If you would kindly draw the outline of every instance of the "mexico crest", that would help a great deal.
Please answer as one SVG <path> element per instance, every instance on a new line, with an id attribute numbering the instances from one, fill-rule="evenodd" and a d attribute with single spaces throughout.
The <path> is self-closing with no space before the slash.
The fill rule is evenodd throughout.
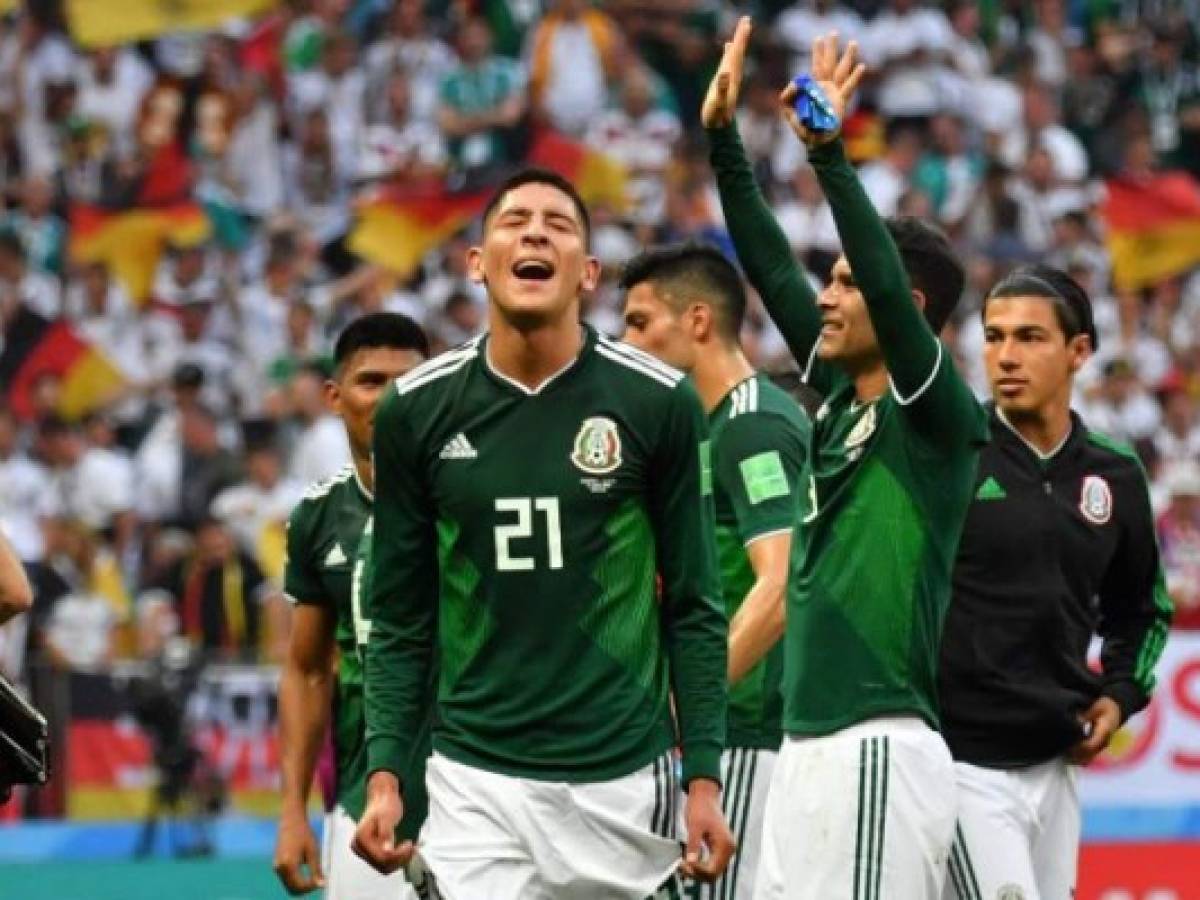
<path id="1" fill-rule="evenodd" d="M 1111 491 L 1107 481 L 1101 476 L 1090 475 L 1085 477 L 1082 483 L 1079 509 L 1083 516 L 1092 523 L 1099 525 L 1107 523 L 1111 519 L 1113 502 Z"/>
<path id="2" fill-rule="evenodd" d="M 576 467 L 589 475 L 600 475 L 615 471 L 622 464 L 620 435 L 617 423 L 606 417 L 591 417 L 584 420 L 575 439 L 571 460 Z"/>

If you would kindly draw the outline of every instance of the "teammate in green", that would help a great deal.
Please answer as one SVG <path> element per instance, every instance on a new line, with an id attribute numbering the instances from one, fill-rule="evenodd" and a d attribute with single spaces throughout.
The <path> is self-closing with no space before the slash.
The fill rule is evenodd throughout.
<path id="1" fill-rule="evenodd" d="M 709 417 L 717 543 L 724 600 L 730 620 L 728 733 L 723 761 L 724 807 L 739 848 L 727 872 L 714 884 L 692 886 L 693 900 L 749 900 L 753 895 L 767 793 L 782 737 L 780 684 L 788 563 L 801 469 L 810 428 L 807 416 L 791 397 L 750 366 L 738 342 L 747 303 L 741 275 L 715 248 L 687 244 L 645 252 L 630 262 L 624 272 L 626 341 L 689 373 Z"/>
<path id="2" fill-rule="evenodd" d="M 294 604 L 292 631 L 280 689 L 283 802 L 274 869 L 289 892 L 300 895 L 324 886 L 329 900 L 369 900 L 384 892 L 393 897 L 415 897 L 401 873 L 385 879 L 350 852 L 354 823 L 362 813 L 365 797 L 366 760 L 362 665 L 357 647 L 369 626 L 361 616 L 361 603 L 354 590 L 354 559 L 371 512 L 373 478 L 370 453 L 375 408 L 386 387 L 428 357 L 428 343 L 420 327 L 405 316 L 381 312 L 356 319 L 340 335 L 335 346 L 335 374 L 327 385 L 328 400 L 345 424 L 354 462 L 332 477 L 312 485 L 288 521 L 285 591 Z M 326 818 L 324 836 L 326 866 L 322 866 L 305 807 L 317 759 L 332 714 L 336 773 L 336 805 Z M 415 796 L 401 833 L 415 834 L 423 813 L 421 798 Z"/>
<path id="3" fill-rule="evenodd" d="M 720 756 L 725 732 L 726 620 L 719 603 L 711 510 L 702 479 L 703 414 L 694 392 L 679 372 L 626 345 L 608 340 L 579 322 L 579 293 L 595 287 L 600 264 L 588 254 L 589 219 L 572 185 L 553 173 L 528 169 L 504 183 L 484 212 L 482 246 L 470 249 L 469 273 L 489 290 L 489 332 L 400 378 L 381 405 L 374 441 L 377 480 L 366 671 L 369 769 L 368 806 L 356 834 L 356 849 L 384 871 L 411 858 L 412 844 L 392 845 L 420 707 L 421 691 L 436 654 L 439 674 L 432 756 L 428 765 L 429 815 L 420 837 L 420 854 L 444 900 L 584 897 L 642 899 L 670 880 L 681 862 L 676 830 L 681 799 L 672 748 L 679 742 L 687 797 L 685 874 L 713 878 L 726 867 L 734 846 L 719 805 Z"/>
<path id="4" fill-rule="evenodd" d="M 846 157 L 838 132 L 811 134 L 797 121 L 792 85 L 781 96 L 787 121 L 802 140 L 832 209 L 845 253 L 833 266 L 831 284 L 815 297 L 755 184 L 733 125 L 736 91 L 750 26 L 744 18 L 727 50 L 703 110 L 727 223 L 742 263 L 812 385 L 827 397 L 815 418 L 794 542 L 785 636 L 784 739 L 769 798 L 756 898 L 931 900 L 940 896 L 955 819 L 954 772 L 938 728 L 935 672 L 956 549 L 971 495 L 978 450 L 987 438 L 986 419 L 936 336 L 958 301 L 965 275 L 943 235 L 915 219 L 879 220 Z M 814 42 L 811 72 L 841 122 L 862 74 L 853 43 L 839 56 L 835 36 Z"/>

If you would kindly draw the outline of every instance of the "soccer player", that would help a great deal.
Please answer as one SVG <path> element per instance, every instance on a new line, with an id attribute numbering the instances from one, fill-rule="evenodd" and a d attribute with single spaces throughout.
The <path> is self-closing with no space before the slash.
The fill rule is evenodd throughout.
<path id="1" fill-rule="evenodd" d="M 958 301 L 965 275 L 943 235 L 913 218 L 882 222 L 864 193 L 835 130 L 810 134 L 795 117 L 793 86 L 782 94 L 787 121 L 804 142 L 836 221 L 845 254 L 833 266 L 831 283 L 815 297 L 755 184 L 733 123 L 737 87 L 750 26 L 743 18 L 723 58 L 703 110 L 724 211 L 739 257 L 805 373 L 805 380 L 827 397 L 814 420 L 793 546 L 785 638 L 784 741 L 770 788 L 755 898 L 893 899 L 940 897 L 956 814 L 952 761 L 938 729 L 935 689 L 937 656 L 958 536 L 970 501 L 979 446 L 987 439 L 986 419 L 936 336 Z M 814 42 L 811 72 L 841 120 L 862 74 L 853 42 L 839 55 L 835 36 Z"/>
<path id="2" fill-rule="evenodd" d="M 469 276 L 488 287 L 489 332 L 400 378 L 380 406 L 375 437 L 377 492 L 367 615 L 373 621 L 366 653 L 369 776 L 367 809 L 356 833 L 357 850 L 384 870 L 406 862 L 415 848 L 391 841 L 412 785 L 404 780 L 423 685 L 436 654 L 439 674 L 432 756 L 428 764 L 429 816 L 421 834 L 420 855 L 445 900 L 587 897 L 644 899 L 681 869 L 688 876 L 714 878 L 726 867 L 734 846 L 720 809 L 720 756 L 724 740 L 727 624 L 719 603 L 711 512 L 702 477 L 703 411 L 682 373 L 580 324 L 580 293 L 595 288 L 600 264 L 588 253 L 589 215 L 571 184 L 549 171 L 526 170 L 505 181 L 484 211 L 482 245 L 469 250 Z M 681 744 L 687 842 L 682 867 L 676 829 L 681 800 L 672 747 Z"/>
<path id="3" fill-rule="evenodd" d="M 283 802 L 274 868 L 289 892 L 300 895 L 324 886 L 329 900 L 367 900 L 381 896 L 415 897 L 401 873 L 386 879 L 349 851 L 355 823 L 365 803 L 366 751 L 362 667 L 356 645 L 368 627 L 352 594 L 352 571 L 356 552 L 371 511 L 373 483 L 371 444 L 376 408 L 385 388 L 429 356 L 428 342 L 421 328 L 402 314 L 378 313 L 357 318 L 346 327 L 335 344 L 335 373 L 326 386 L 328 400 L 345 425 L 354 463 L 332 477 L 312 485 L 288 522 L 285 592 L 294 605 L 292 631 L 280 689 Z M 325 821 L 326 862 L 323 867 L 305 809 L 316 762 L 332 714 L 336 769 L 336 805 Z M 415 793 L 401 833 L 415 836 L 424 809 Z"/>
<path id="4" fill-rule="evenodd" d="M 690 891 L 693 900 L 749 900 L 753 895 L 767 792 L 782 736 L 780 684 L 785 603 L 791 535 L 809 421 L 795 400 L 750 366 L 738 343 L 747 300 L 737 269 L 713 247 L 686 244 L 649 251 L 633 259 L 624 270 L 626 341 L 689 373 L 708 415 L 717 544 L 725 606 L 730 619 L 728 733 L 722 763 L 725 813 L 739 848 L 727 872 L 712 885 L 693 884 Z"/>
<path id="5" fill-rule="evenodd" d="M 1147 703 L 1154 684 L 1154 668 L 1166 640 L 1172 608 L 1164 586 L 1145 476 L 1132 450 L 1088 429 L 1070 407 L 1074 375 L 1098 346 L 1089 299 L 1079 285 L 1058 269 L 1038 265 L 1019 268 L 995 286 L 983 303 L 984 359 L 994 401 L 990 410 L 992 443 L 981 452 L 974 496 L 959 547 L 942 648 L 939 684 L 943 729 L 956 763 L 960 826 L 950 860 L 946 896 L 969 900 L 988 898 L 1069 898 L 1075 894 L 1080 818 L 1073 765 L 1086 765 L 1104 749 L 1119 726 Z M 1095 633 L 1102 637 L 1101 672 L 1091 671 L 1086 655 Z"/>

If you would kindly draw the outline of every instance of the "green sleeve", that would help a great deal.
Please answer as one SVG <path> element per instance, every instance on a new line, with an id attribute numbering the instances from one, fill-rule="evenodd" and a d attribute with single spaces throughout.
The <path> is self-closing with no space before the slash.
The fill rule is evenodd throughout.
<path id="1" fill-rule="evenodd" d="M 1098 592 L 1100 618 L 1097 630 L 1102 639 L 1101 664 L 1103 675 L 1102 693 L 1117 702 L 1123 722 L 1147 705 L 1155 686 L 1155 669 L 1166 643 L 1173 614 L 1173 604 L 1166 589 L 1146 475 L 1134 456 L 1129 465 L 1137 473 L 1126 481 L 1132 487 L 1114 484 L 1113 510 L 1120 518 L 1120 543 Z"/>
<path id="2" fill-rule="evenodd" d="M 809 156 L 831 208 L 847 260 L 865 302 L 888 371 L 894 395 L 911 422 L 928 438 L 941 445 L 983 442 L 986 438 L 984 414 L 938 338 L 934 335 L 913 298 L 910 283 L 897 248 L 885 224 L 872 205 L 844 151 L 840 139 L 810 150 Z"/>
<path id="3" fill-rule="evenodd" d="M 672 394 L 653 459 L 651 478 L 651 510 L 663 593 L 662 604 L 663 627 L 682 746 L 684 784 L 697 776 L 720 781 L 720 760 L 725 740 L 727 689 L 726 681 L 728 624 L 720 600 L 709 476 L 706 471 L 708 446 L 705 421 L 698 398 L 688 383 L 682 381 Z"/>
<path id="4" fill-rule="evenodd" d="M 797 427 L 780 416 L 765 414 L 749 414 L 731 418 L 722 431 L 719 445 L 713 451 L 714 479 L 729 499 L 736 518 L 739 539 L 745 545 L 764 535 L 792 530 L 796 520 L 796 495 L 803 459 L 802 438 Z"/>
<path id="5" fill-rule="evenodd" d="M 373 516 L 368 518 L 354 556 L 351 587 L 351 608 L 356 647 L 360 662 L 363 662 L 371 625 L 365 613 L 365 597 L 370 593 L 373 577 L 370 564 L 374 529 Z"/>
<path id="6" fill-rule="evenodd" d="M 310 501 L 301 501 L 288 518 L 286 529 L 286 560 L 284 576 L 284 593 L 295 604 L 332 605 L 321 582 L 315 566 L 316 561 L 312 541 L 315 514 Z"/>
<path id="7" fill-rule="evenodd" d="M 369 569 L 365 575 L 371 587 L 364 597 L 364 615 L 371 623 L 365 655 L 365 702 L 369 772 L 384 769 L 401 776 L 412 759 L 415 738 L 422 723 L 427 686 L 433 662 L 438 592 L 438 565 L 433 507 L 421 476 L 420 454 L 399 395 L 390 390 L 376 412 L 374 441 L 375 489 L 374 520 Z"/>
<path id="8" fill-rule="evenodd" d="M 820 335 L 821 319 L 816 303 L 816 295 L 805 272 L 795 259 L 790 243 L 780 227 L 757 184 L 741 143 L 736 123 L 708 130 L 711 163 L 715 173 L 723 214 L 738 258 L 750 282 L 761 297 L 768 312 L 783 336 L 794 358 L 804 371 L 808 370 Z"/>

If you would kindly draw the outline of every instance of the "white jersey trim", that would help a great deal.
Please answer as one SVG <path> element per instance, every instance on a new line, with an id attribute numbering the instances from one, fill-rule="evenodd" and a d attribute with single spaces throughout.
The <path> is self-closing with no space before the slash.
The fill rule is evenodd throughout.
<path id="1" fill-rule="evenodd" d="M 790 535 L 794 533 L 794 528 L 790 526 L 784 528 L 776 529 L 759 534 L 752 537 L 744 542 L 743 545 L 746 549 L 756 542 L 766 538 L 786 534 Z"/>
<path id="2" fill-rule="evenodd" d="M 685 377 L 684 373 L 664 362 L 651 354 L 645 352 L 626 343 L 614 341 L 600 334 L 597 346 L 605 347 L 653 370 L 676 383 Z"/>
<path id="3" fill-rule="evenodd" d="M 889 384 L 893 395 L 898 403 L 902 406 L 909 406 L 921 397 L 933 383 L 940 369 L 944 353 L 942 343 L 937 337 L 934 338 L 937 348 L 935 362 L 931 372 L 925 381 L 914 393 L 911 397 L 905 398 L 900 394 L 889 373 Z"/>
<path id="4" fill-rule="evenodd" d="M 357 474 L 352 464 L 347 464 L 331 475 L 313 482 L 306 488 L 302 500 L 315 500 L 326 496 L 336 486 L 345 482 L 352 477 L 357 480 Z"/>
<path id="5" fill-rule="evenodd" d="M 674 388 L 678 382 L 667 377 L 655 370 L 645 366 L 602 345 L 597 345 L 596 352 L 605 358 L 639 373 L 669 388 Z"/>

